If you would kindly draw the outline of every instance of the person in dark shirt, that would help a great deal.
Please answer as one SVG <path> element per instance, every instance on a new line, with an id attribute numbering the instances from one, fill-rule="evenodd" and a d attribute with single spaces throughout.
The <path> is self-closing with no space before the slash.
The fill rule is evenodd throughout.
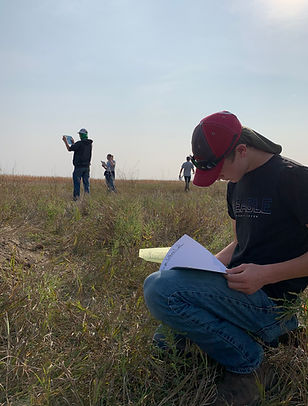
<path id="1" fill-rule="evenodd" d="M 260 396 L 260 383 L 265 391 L 273 386 L 272 368 L 264 356 L 263 343 L 272 346 L 277 345 L 280 336 L 298 327 L 296 315 L 288 314 L 284 308 L 285 300 L 292 301 L 308 286 L 308 168 L 280 155 L 282 148 L 255 131 L 242 125 L 235 115 L 225 111 L 206 116 L 195 128 L 192 138 L 193 163 L 196 168 L 193 184 L 206 188 L 219 179 L 229 181 L 227 191 L 228 211 L 234 227 L 234 240 L 215 256 L 227 267 L 227 274 L 196 270 L 176 269 L 152 273 L 144 282 L 145 301 L 153 316 L 195 343 L 212 358 L 225 367 L 225 375 L 219 386 L 215 406 L 231 404 L 239 406 L 256 404 Z M 154 336 L 154 342 L 162 348 L 167 348 L 166 340 L 160 329 Z M 184 337 L 176 333 L 175 338 L 180 339 Z"/>
<path id="2" fill-rule="evenodd" d="M 63 135 L 63 140 L 65 144 L 68 151 L 74 151 L 73 160 L 74 169 L 72 177 L 73 177 L 73 186 L 74 184 L 73 198 L 75 201 L 79 199 L 80 195 L 80 184 L 82 178 L 84 188 L 84 192 L 88 194 L 90 193 L 90 184 L 89 180 L 90 176 L 90 167 L 92 152 L 92 145 L 93 141 L 90 139 L 88 139 L 88 133 L 86 129 L 82 128 L 78 133 L 81 140 L 75 143 L 72 138 L 72 145 L 69 145 L 66 137 Z"/>

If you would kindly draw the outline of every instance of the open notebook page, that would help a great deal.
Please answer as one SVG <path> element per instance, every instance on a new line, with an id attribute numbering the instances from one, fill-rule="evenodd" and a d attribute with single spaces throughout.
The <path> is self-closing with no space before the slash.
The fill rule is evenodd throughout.
<path id="1" fill-rule="evenodd" d="M 189 236 L 185 234 L 171 247 L 162 262 L 159 270 L 166 270 L 176 268 L 187 268 L 211 271 L 223 273 L 226 273 L 226 267 L 210 252 L 204 247 Z"/>

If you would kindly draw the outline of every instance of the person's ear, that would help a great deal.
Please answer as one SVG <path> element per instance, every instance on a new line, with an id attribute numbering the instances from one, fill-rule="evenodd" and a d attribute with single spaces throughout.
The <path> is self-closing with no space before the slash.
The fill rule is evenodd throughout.
<path id="1" fill-rule="evenodd" d="M 245 144 L 239 144 L 238 146 L 237 144 L 236 150 L 242 158 L 243 157 L 246 155 L 247 151 L 247 145 Z"/>

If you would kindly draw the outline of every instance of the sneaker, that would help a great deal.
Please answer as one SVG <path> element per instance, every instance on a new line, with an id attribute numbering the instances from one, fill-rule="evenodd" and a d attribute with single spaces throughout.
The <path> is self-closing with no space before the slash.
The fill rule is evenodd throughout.
<path id="1" fill-rule="evenodd" d="M 256 406 L 261 399 L 261 394 L 270 389 L 275 385 L 275 375 L 272 367 L 265 361 L 263 361 L 259 368 L 255 371 L 249 374 L 238 374 L 227 371 L 222 382 L 217 386 L 218 394 L 214 406 Z"/>

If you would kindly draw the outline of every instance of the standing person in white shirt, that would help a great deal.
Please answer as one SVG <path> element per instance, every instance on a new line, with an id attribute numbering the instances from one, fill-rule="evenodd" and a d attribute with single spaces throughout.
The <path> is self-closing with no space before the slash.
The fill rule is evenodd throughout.
<path id="1" fill-rule="evenodd" d="M 114 183 L 114 174 L 115 162 L 113 159 L 113 155 L 109 154 L 107 156 L 107 162 L 101 161 L 102 165 L 102 166 L 105 170 L 104 174 L 108 191 L 111 191 L 116 192 L 116 189 Z"/>
<path id="2" fill-rule="evenodd" d="M 191 171 L 192 171 L 194 175 L 194 167 L 192 163 L 190 162 L 191 160 L 190 156 L 187 156 L 186 160 L 187 161 L 182 164 L 179 175 L 179 178 L 181 178 L 182 172 L 184 170 L 185 187 L 185 191 L 189 191 L 189 185 L 191 178 Z"/>

